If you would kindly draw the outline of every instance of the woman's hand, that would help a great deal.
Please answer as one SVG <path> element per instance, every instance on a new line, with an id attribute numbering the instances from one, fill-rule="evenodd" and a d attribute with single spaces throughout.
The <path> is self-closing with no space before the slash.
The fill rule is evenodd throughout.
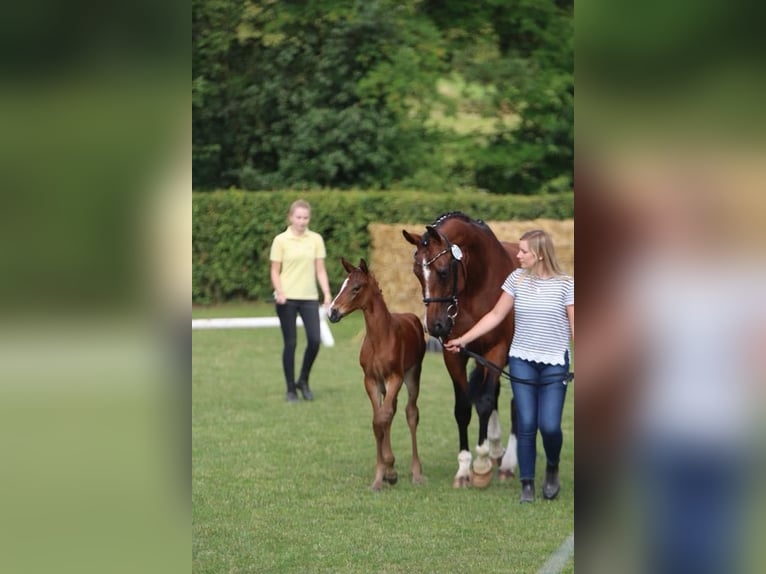
<path id="1" fill-rule="evenodd" d="M 443 344 L 444 349 L 452 353 L 459 353 L 463 345 L 462 345 L 459 338 L 455 339 L 452 339 Z"/>

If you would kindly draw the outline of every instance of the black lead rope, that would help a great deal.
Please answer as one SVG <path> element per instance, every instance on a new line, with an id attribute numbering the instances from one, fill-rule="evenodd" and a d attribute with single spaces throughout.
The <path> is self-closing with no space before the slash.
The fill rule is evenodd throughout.
<path id="1" fill-rule="evenodd" d="M 493 369 L 513 382 L 532 385 L 544 385 L 556 383 L 560 381 L 553 381 L 545 383 L 539 383 L 535 381 L 527 379 L 520 379 L 516 377 L 512 377 L 508 371 L 488 360 L 482 356 L 469 350 L 462 346 L 460 352 L 467 355 L 485 367 Z M 567 382 L 572 382 L 574 378 L 574 372 L 568 372 L 566 379 Z"/>

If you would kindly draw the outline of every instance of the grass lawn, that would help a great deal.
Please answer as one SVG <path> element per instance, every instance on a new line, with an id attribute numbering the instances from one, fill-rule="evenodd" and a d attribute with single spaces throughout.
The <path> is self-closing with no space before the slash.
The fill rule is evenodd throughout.
<path id="1" fill-rule="evenodd" d="M 376 494 L 370 490 L 375 465 L 375 444 L 371 426 L 371 408 L 362 383 L 358 354 L 364 328 L 362 313 L 356 312 L 331 327 L 336 342 L 333 348 L 322 347 L 312 373 L 313 402 L 286 403 L 281 367 L 282 339 L 278 328 L 193 331 L 193 374 L 193 536 L 192 571 L 196 573 L 295 572 L 421 573 L 466 572 L 535 573 L 573 531 L 573 399 L 567 399 L 564 421 L 565 439 L 561 465 L 562 492 L 556 501 L 545 501 L 539 496 L 545 465 L 542 447 L 538 441 L 537 502 L 520 506 L 518 480 L 503 485 L 495 481 L 485 490 L 453 490 L 452 478 L 457 468 L 457 429 L 453 416 L 453 390 L 439 353 L 427 353 L 421 382 L 419 446 L 426 482 L 420 486 L 411 484 L 409 439 L 402 398 L 393 426 L 392 446 L 397 459 L 399 483 Z M 193 318 L 274 315 L 273 305 L 238 305 L 193 309 Z M 504 437 L 508 431 L 509 384 L 504 378 L 500 413 Z M 477 441 L 476 414 L 468 432 L 471 444 Z M 303 332 L 299 330 L 298 363 L 304 347 Z M 571 559 L 561 572 L 572 573 L 575 568 Z"/>

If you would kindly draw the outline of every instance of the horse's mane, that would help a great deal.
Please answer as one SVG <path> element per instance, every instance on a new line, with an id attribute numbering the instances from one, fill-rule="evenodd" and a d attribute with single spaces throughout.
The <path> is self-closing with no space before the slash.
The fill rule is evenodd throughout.
<path id="1" fill-rule="evenodd" d="M 473 227 L 496 242 L 502 248 L 501 242 L 500 241 L 492 230 L 483 220 L 471 218 L 471 217 L 460 211 L 451 211 L 443 214 L 436 218 L 432 224 L 433 227 L 437 228 L 446 222 L 453 220 L 457 220 Z"/>
<path id="2" fill-rule="evenodd" d="M 474 219 L 460 211 L 451 211 L 443 214 L 437 217 L 431 225 L 437 227 L 448 220 L 454 219 L 458 219 L 464 222 L 476 225 L 486 230 L 491 230 L 484 221 L 479 219 Z"/>

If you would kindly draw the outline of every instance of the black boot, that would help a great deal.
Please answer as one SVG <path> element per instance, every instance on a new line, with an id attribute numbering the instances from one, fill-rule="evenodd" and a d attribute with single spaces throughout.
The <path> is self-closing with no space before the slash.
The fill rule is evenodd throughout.
<path id="1" fill-rule="evenodd" d="M 543 495 L 545 499 L 550 500 L 554 499 L 558 494 L 560 489 L 559 478 L 559 469 L 558 465 L 552 465 L 548 464 L 546 468 L 546 475 L 545 482 L 543 486 Z"/>
<path id="2" fill-rule="evenodd" d="M 535 498 L 534 489 L 534 480 L 529 479 L 525 479 L 521 481 L 522 488 L 520 498 L 520 502 L 534 502 Z"/>
<path id="3" fill-rule="evenodd" d="M 294 403 L 298 402 L 298 398 L 296 390 L 296 386 L 294 383 L 290 384 L 288 382 L 287 386 L 286 401 L 289 403 Z"/>
<path id="4" fill-rule="evenodd" d="M 303 399 L 310 401 L 314 399 L 313 394 L 310 389 L 307 380 L 299 380 L 296 385 L 298 389 L 302 393 Z"/>

